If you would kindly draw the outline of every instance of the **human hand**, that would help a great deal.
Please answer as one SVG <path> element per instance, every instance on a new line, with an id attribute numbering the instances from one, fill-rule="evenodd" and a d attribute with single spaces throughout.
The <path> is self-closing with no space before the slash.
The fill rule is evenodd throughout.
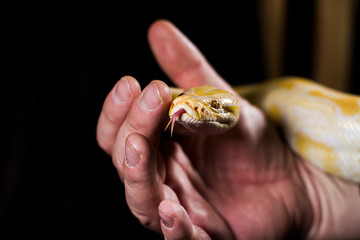
<path id="1" fill-rule="evenodd" d="M 118 82 L 105 101 L 99 120 L 97 131 L 97 138 L 100 146 L 111 156 L 121 178 L 124 182 L 127 201 L 130 209 L 143 225 L 155 231 L 162 232 L 167 239 L 201 239 L 214 238 L 223 239 L 242 238 L 277 239 L 286 237 L 295 232 L 301 237 L 317 238 L 337 234 L 356 234 L 356 226 L 351 228 L 350 220 L 360 220 L 360 215 L 355 203 L 360 207 L 360 201 L 356 187 L 352 184 L 329 177 L 295 156 L 282 141 L 272 125 L 267 121 L 262 112 L 243 99 L 239 99 L 242 110 L 238 124 L 232 129 L 224 134 L 212 136 L 177 136 L 176 140 L 162 139 L 160 135 L 171 99 L 168 87 L 162 81 L 154 81 L 141 92 L 139 85 L 133 77 L 125 77 Z M 160 65 L 174 83 L 183 89 L 205 84 L 232 91 L 231 87 L 216 73 L 192 43 L 171 24 L 165 21 L 158 21 L 149 29 L 149 39 L 150 45 Z M 351 210 L 355 214 L 344 227 L 331 228 L 328 222 L 344 225 L 337 217 L 344 212 L 336 211 L 338 204 L 355 205 Z M 331 201 L 327 196 L 337 194 Z M 330 220 L 327 211 L 331 212 Z"/>

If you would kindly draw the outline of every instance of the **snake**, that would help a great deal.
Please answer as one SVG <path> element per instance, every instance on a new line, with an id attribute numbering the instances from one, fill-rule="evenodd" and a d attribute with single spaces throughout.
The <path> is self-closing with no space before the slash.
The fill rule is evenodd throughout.
<path id="1" fill-rule="evenodd" d="M 360 96 L 354 95 L 329 88 L 312 80 L 300 77 L 283 77 L 253 84 L 233 87 L 237 94 L 262 110 L 269 120 L 278 126 L 284 136 L 285 141 L 292 151 L 303 159 L 310 162 L 329 174 L 356 183 L 360 184 Z M 242 110 L 239 101 L 239 97 L 227 91 L 210 86 L 200 86 L 186 90 L 175 88 L 171 88 L 173 99 L 169 109 L 169 116 L 170 120 L 166 128 L 171 125 L 171 136 L 176 122 L 191 132 L 209 134 L 213 134 L 230 130 L 237 122 Z"/>

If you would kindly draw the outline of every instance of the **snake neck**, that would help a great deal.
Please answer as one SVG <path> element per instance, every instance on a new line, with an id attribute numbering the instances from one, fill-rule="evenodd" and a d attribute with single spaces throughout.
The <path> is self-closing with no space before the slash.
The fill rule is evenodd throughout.
<path id="1" fill-rule="evenodd" d="M 279 123 L 281 114 L 283 113 L 278 112 L 282 110 L 277 108 L 280 103 L 286 101 L 282 93 L 287 92 L 296 86 L 310 85 L 310 81 L 302 78 L 294 77 L 290 77 L 288 78 L 284 78 L 272 79 L 264 82 L 247 85 L 237 86 L 235 87 L 235 91 L 243 98 L 247 100 L 252 104 L 264 111 L 267 116 L 275 122 Z"/>

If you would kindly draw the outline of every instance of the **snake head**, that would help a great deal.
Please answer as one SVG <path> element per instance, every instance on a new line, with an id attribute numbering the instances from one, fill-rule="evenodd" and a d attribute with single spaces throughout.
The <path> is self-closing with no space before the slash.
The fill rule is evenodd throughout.
<path id="1" fill-rule="evenodd" d="M 209 86 L 204 86 L 200 87 L 194 88 L 185 91 L 176 98 L 173 101 L 170 108 L 169 113 L 170 120 L 167 127 L 171 124 L 171 135 L 176 121 L 192 132 L 200 133 L 217 133 L 225 131 L 235 125 L 239 117 L 240 109 L 237 97 L 226 91 Z"/>

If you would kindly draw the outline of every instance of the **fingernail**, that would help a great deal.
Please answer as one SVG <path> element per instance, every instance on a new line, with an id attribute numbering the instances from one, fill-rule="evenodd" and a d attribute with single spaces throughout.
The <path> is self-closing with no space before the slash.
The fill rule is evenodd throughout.
<path id="1" fill-rule="evenodd" d="M 157 86 L 154 84 L 150 84 L 150 85 L 146 87 L 140 98 L 139 103 L 140 107 L 144 110 L 147 111 L 151 111 L 158 107 L 163 101 L 158 90 Z"/>
<path id="2" fill-rule="evenodd" d="M 115 87 L 114 91 L 113 92 L 113 98 L 116 103 L 121 104 L 127 101 L 131 96 L 132 95 L 129 83 L 126 77 L 122 77 L 124 78 L 121 78 Z"/>
<path id="3" fill-rule="evenodd" d="M 125 152 L 125 163 L 129 168 L 133 168 L 137 165 L 140 160 L 142 156 L 139 152 L 137 152 L 131 144 L 127 142 Z"/>
<path id="4" fill-rule="evenodd" d="M 165 227 L 169 229 L 173 228 L 174 222 L 174 218 L 172 217 L 168 214 L 163 209 L 159 208 L 160 212 L 159 210 L 159 215 L 161 219 L 161 222 Z"/>

